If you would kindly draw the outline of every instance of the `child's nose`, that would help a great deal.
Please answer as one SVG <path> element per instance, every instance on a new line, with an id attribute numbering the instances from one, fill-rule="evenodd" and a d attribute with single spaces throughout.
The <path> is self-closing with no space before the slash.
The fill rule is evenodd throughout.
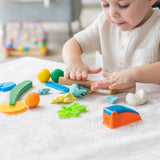
<path id="1" fill-rule="evenodd" d="M 110 8 L 110 17 L 117 18 L 120 16 L 118 12 L 115 8 Z"/>

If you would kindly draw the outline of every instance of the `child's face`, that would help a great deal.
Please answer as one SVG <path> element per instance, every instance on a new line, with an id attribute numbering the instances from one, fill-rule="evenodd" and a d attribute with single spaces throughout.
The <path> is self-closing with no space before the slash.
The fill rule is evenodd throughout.
<path id="1" fill-rule="evenodd" d="M 140 26 L 142 24 L 149 18 L 153 11 L 150 5 L 152 5 L 148 2 L 151 0 L 101 0 L 101 5 L 107 19 L 118 26 L 121 30 L 126 31 L 131 30 L 136 27 Z"/>

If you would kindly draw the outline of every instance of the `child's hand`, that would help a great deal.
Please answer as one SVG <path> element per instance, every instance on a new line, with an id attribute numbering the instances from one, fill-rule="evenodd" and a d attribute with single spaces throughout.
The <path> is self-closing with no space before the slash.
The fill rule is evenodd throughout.
<path id="1" fill-rule="evenodd" d="M 89 67 L 83 63 L 76 63 L 74 62 L 73 64 L 69 64 L 66 69 L 64 73 L 64 78 L 66 79 L 70 79 L 68 78 L 75 80 L 87 80 L 88 76 L 88 74 L 99 73 L 101 70 L 100 66 L 99 68 L 94 68 L 96 69 L 92 68 Z"/>
<path id="2" fill-rule="evenodd" d="M 133 75 L 133 69 L 131 68 L 123 71 L 117 72 L 116 72 L 112 74 L 104 72 L 103 73 L 103 77 L 106 78 L 102 80 L 94 83 L 91 86 L 91 88 L 92 90 L 103 89 L 118 90 L 130 88 L 134 86 L 135 86 L 136 81 L 135 80 L 134 76 Z"/>

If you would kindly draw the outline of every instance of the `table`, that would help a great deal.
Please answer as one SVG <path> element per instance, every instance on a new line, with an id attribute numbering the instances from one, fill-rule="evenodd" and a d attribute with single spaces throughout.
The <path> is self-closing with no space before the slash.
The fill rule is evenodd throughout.
<path id="1" fill-rule="evenodd" d="M 145 105 L 137 106 L 130 106 L 125 103 L 125 99 L 126 93 L 117 94 L 118 98 L 117 104 L 124 105 L 133 109 L 140 113 L 143 120 L 114 129 L 110 129 L 102 125 L 102 119 L 103 107 L 111 105 L 105 100 L 107 96 L 107 91 L 101 90 L 93 94 L 88 95 L 82 98 L 76 100 L 81 104 L 87 105 L 87 111 L 78 117 L 72 117 L 65 119 L 58 118 L 56 111 L 60 109 L 60 104 L 50 104 L 52 99 L 59 95 L 59 91 L 52 89 L 51 90 L 50 94 L 41 96 L 40 103 L 37 108 L 29 109 L 21 114 L 11 115 L 0 113 L 0 160 L 7 160 L 53 160 L 107 160 L 155 160 L 159 159 L 160 141 L 160 86 L 152 84 L 137 84 L 137 89 L 146 89 L 149 94 L 149 100 Z M 17 84 L 25 80 L 32 80 L 33 84 L 33 87 L 24 93 L 19 100 L 24 102 L 24 96 L 28 93 L 45 87 L 43 83 L 39 82 L 36 77 L 39 70 L 46 68 L 52 72 L 55 68 L 64 69 L 64 64 L 42 59 L 27 57 L 26 57 L 0 64 L 0 82 L 14 81 Z M 8 101 L 9 92 L 0 92 L 0 103 Z M 95 79 L 96 75 L 90 75 L 89 79 Z M 101 78 L 100 74 L 98 77 Z"/>

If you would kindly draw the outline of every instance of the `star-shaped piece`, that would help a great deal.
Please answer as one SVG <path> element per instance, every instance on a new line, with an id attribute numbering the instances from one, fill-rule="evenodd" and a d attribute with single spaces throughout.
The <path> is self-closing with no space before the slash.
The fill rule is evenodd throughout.
<path id="1" fill-rule="evenodd" d="M 74 102 L 74 103 L 67 107 L 68 106 L 62 105 L 61 106 L 61 110 L 58 110 L 57 113 L 59 117 L 59 118 L 74 117 L 78 117 L 81 112 L 85 112 L 87 107 L 86 105 L 82 105 L 77 102 Z"/>

